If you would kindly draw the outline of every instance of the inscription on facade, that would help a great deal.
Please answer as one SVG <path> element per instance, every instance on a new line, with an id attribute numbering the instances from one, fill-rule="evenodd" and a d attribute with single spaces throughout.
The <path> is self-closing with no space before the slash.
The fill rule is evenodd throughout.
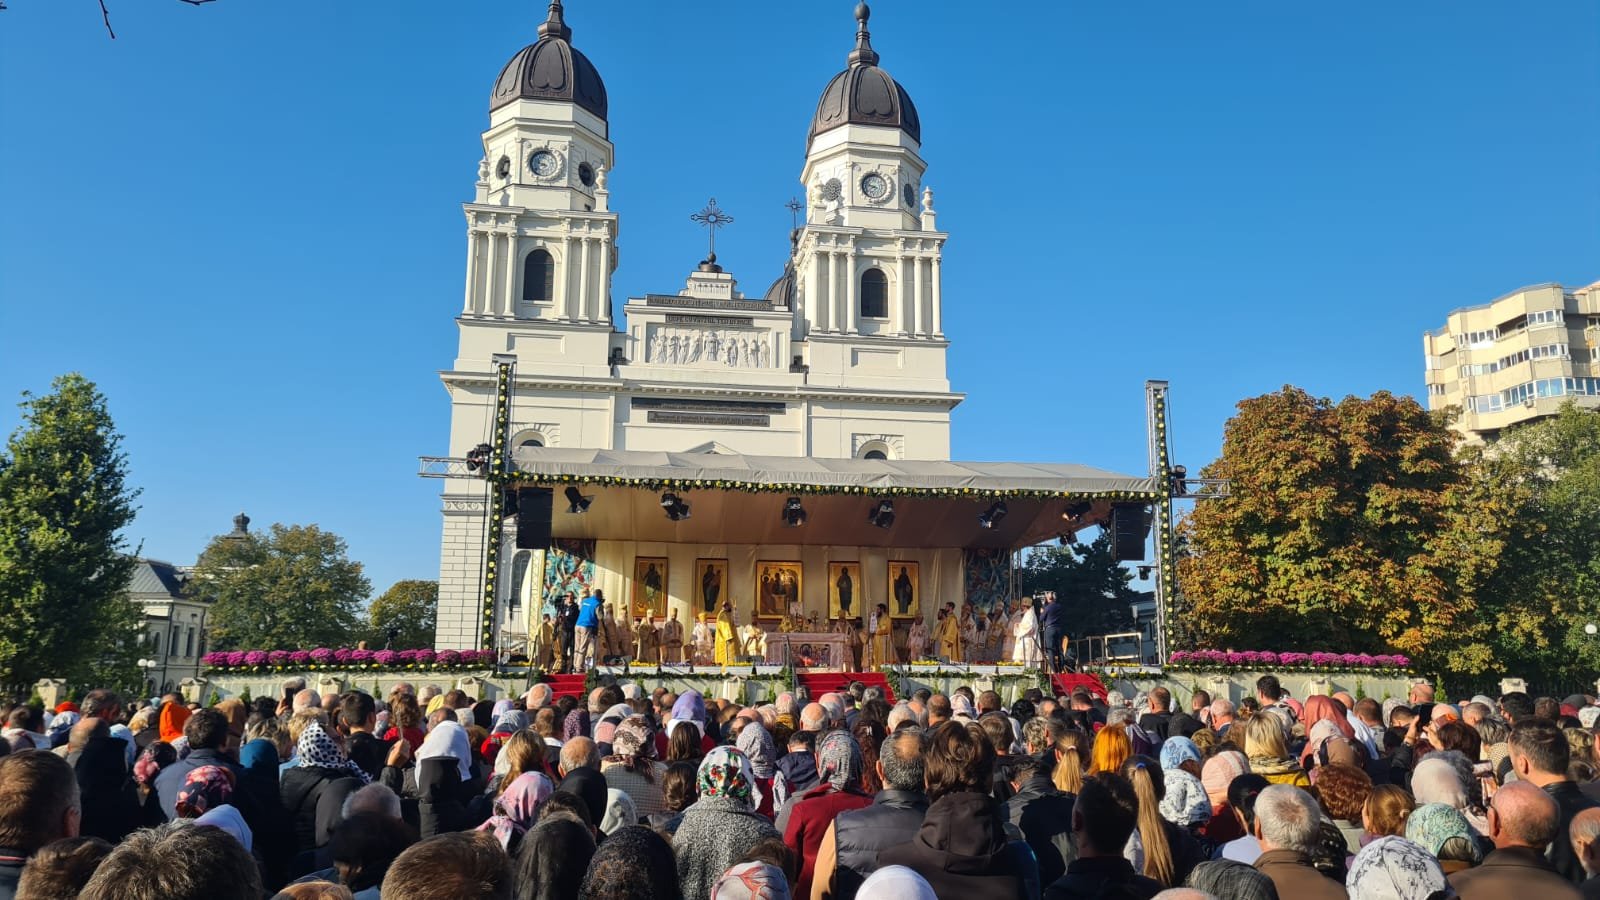
<path id="1" fill-rule="evenodd" d="M 780 402 L 771 402 L 747 400 L 726 400 L 690 398 L 636 396 L 629 399 L 632 408 L 686 411 L 697 411 L 735 413 L 743 412 L 771 414 L 783 414 L 787 412 L 787 404 Z"/>
<path id="2" fill-rule="evenodd" d="M 665 324 L 700 326 L 707 326 L 742 327 L 747 328 L 755 326 L 751 317 L 725 316 L 704 316 L 691 314 L 669 313 L 665 315 Z"/>
<path id="3" fill-rule="evenodd" d="M 647 414 L 647 421 L 652 424 L 673 424 L 715 426 L 737 426 L 770 427 L 770 417 L 765 415 L 719 414 L 664 411 L 651 410 Z"/>
<path id="4" fill-rule="evenodd" d="M 649 294 L 646 298 L 647 305 L 655 307 L 676 307 L 688 309 L 708 309 L 738 311 L 762 311 L 769 312 L 773 310 L 773 304 L 763 301 L 685 297 L 685 296 Z"/>

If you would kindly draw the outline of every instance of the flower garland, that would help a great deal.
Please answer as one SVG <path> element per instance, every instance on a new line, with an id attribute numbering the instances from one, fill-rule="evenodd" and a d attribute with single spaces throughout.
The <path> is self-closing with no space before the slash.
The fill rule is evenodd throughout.
<path id="1" fill-rule="evenodd" d="M 380 650 L 323 647 L 310 650 L 276 650 L 216 651 L 203 655 L 201 663 L 210 672 L 279 672 L 303 670 L 419 671 L 441 671 L 479 669 L 495 663 L 495 653 L 489 650 L 434 650 L 430 649 Z"/>
<path id="2" fill-rule="evenodd" d="M 486 476 L 490 481 L 511 486 L 557 486 L 566 485 L 639 488 L 654 492 L 667 490 L 675 491 L 712 490 L 799 495 L 857 495 L 870 497 L 963 498 L 978 500 L 1027 499 L 1040 500 L 1056 499 L 1130 501 L 1152 501 L 1161 495 L 1156 491 L 1090 491 L 1080 492 L 1053 490 L 976 488 L 966 487 L 937 488 L 861 485 L 832 485 L 795 482 L 752 482 L 724 479 L 669 479 L 547 473 L 519 470 L 505 473 L 491 472 Z"/>
<path id="3" fill-rule="evenodd" d="M 1254 670 L 1264 667 L 1291 672 L 1327 672 L 1357 669 L 1404 675 L 1410 665 L 1410 659 L 1404 655 L 1335 653 L 1326 651 L 1299 652 L 1195 650 L 1174 652 L 1170 655 L 1167 668 L 1190 671 L 1231 671 Z"/>

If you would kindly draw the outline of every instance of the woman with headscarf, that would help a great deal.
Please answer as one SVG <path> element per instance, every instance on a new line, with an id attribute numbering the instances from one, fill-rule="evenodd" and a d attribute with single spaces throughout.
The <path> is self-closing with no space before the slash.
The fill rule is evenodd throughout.
<path id="1" fill-rule="evenodd" d="M 599 824 L 599 830 L 604 835 L 609 835 L 625 827 L 640 824 L 636 806 L 629 795 L 613 788 L 607 788 L 604 811 Z"/>
<path id="2" fill-rule="evenodd" d="M 500 701 L 507 704 L 508 708 L 502 712 L 498 712 L 488 736 L 479 749 L 485 763 L 495 766 L 501 749 L 511 736 L 527 728 L 529 723 L 525 712 L 509 708 L 510 701 Z"/>
<path id="3" fill-rule="evenodd" d="M 160 740 L 173 746 L 181 759 L 185 754 L 187 744 L 184 738 L 184 727 L 192 712 L 181 703 L 170 701 L 162 706 L 158 719 L 158 727 Z"/>
<path id="4" fill-rule="evenodd" d="M 562 726 L 562 738 L 563 743 L 578 737 L 590 737 L 590 717 L 588 711 L 580 707 L 574 709 L 564 718 Z"/>
<path id="5" fill-rule="evenodd" d="M 222 766 L 206 765 L 194 768 L 187 775 L 183 784 L 178 790 L 175 805 L 177 816 L 183 819 L 195 819 L 207 811 L 229 803 L 234 793 L 236 778 L 232 770 Z"/>
<path id="6" fill-rule="evenodd" d="M 1351 898 L 1384 898 L 1388 900 L 1427 900 L 1431 898 L 1455 896 L 1438 861 L 1422 847 L 1406 839 L 1392 836 L 1380 838 L 1370 843 L 1357 854 L 1344 881 Z"/>
<path id="7" fill-rule="evenodd" d="M 728 869 L 717 881 L 711 891 L 711 900 L 790 900 L 791 895 L 787 878 L 783 870 L 777 866 L 767 862 L 755 860 L 740 863 Z"/>
<path id="8" fill-rule="evenodd" d="M 1162 770 L 1165 791 L 1159 807 L 1160 814 L 1166 821 L 1195 833 L 1212 817 L 1211 800 L 1198 776 L 1203 771 L 1200 752 L 1194 742 L 1184 737 L 1169 737 L 1161 746 L 1159 761 Z"/>
<path id="9" fill-rule="evenodd" d="M 615 729 L 612 736 L 612 753 L 602 760 L 601 771 L 609 788 L 623 791 L 631 797 L 640 816 L 651 816 L 661 813 L 664 809 L 662 782 L 666 767 L 655 760 L 655 740 L 649 719 L 640 715 L 626 717 Z"/>
<path id="10" fill-rule="evenodd" d="M 745 723 L 735 739 L 735 746 L 746 756 L 757 779 L 757 788 L 764 799 L 757 811 L 769 817 L 774 815 L 775 794 L 772 788 L 776 770 L 777 751 L 773 739 L 758 717 L 752 719 L 741 715 L 740 720 Z"/>
<path id="11" fill-rule="evenodd" d="M 689 723 L 697 732 L 702 756 L 717 746 L 717 740 L 709 731 L 706 726 L 708 720 L 704 698 L 697 690 L 687 690 L 680 694 L 674 703 L 668 720 L 656 737 L 658 756 L 665 758 L 667 754 L 667 742 L 676 729 L 682 724 Z"/>
<path id="12" fill-rule="evenodd" d="M 616 726 L 634 713 L 632 707 L 625 703 L 617 703 L 606 709 L 600 716 L 595 725 L 593 738 L 601 755 L 609 755 L 615 732 Z"/>
<path id="13" fill-rule="evenodd" d="M 545 774 L 529 772 L 519 776 L 494 800 L 492 816 L 476 830 L 492 832 L 508 854 L 514 856 L 523 836 L 536 821 L 542 804 L 555 791 L 555 786 Z"/>
<path id="14" fill-rule="evenodd" d="M 1485 840 L 1472 826 L 1460 810 L 1443 803 L 1425 803 L 1411 812 L 1405 823 L 1405 838 L 1419 845 L 1437 858 L 1444 873 L 1448 876 L 1482 863 L 1485 856 Z"/>
<path id="15" fill-rule="evenodd" d="M 297 764 L 282 773 L 279 794 L 296 840 L 296 851 L 306 851 L 320 846 L 317 836 L 318 808 L 324 792 L 333 788 L 334 783 L 354 778 L 356 788 L 368 781 L 367 774 L 351 761 L 334 738 L 328 735 L 319 721 L 311 721 L 302 731 L 296 746 Z M 324 816 L 324 828 L 329 824 Z M 342 790 L 350 785 L 339 785 Z"/>
<path id="16" fill-rule="evenodd" d="M 596 850 L 596 846 L 592 830 L 572 815 L 564 812 L 542 816 L 537 823 L 524 837 L 514 863 L 514 896 L 521 900 L 567 900 L 579 896 L 582 883 Z"/>
<path id="17" fill-rule="evenodd" d="M 480 791 L 485 781 L 473 771 L 469 734 L 458 722 L 447 720 L 440 723 L 428 734 L 416 755 L 415 777 L 421 837 L 425 839 L 439 833 L 462 830 L 467 824 L 467 802 Z"/>
<path id="18" fill-rule="evenodd" d="M 1233 780 L 1249 771 L 1247 760 L 1241 752 L 1227 749 L 1206 760 L 1202 767 L 1201 782 L 1211 806 L 1211 818 L 1199 830 L 1199 835 L 1207 844 L 1218 847 L 1244 836 L 1244 830 L 1228 801 L 1228 790 Z"/>
<path id="19" fill-rule="evenodd" d="M 612 832 L 594 855 L 577 896 L 584 898 L 629 898 L 633 900 L 684 900 L 676 875 L 676 863 L 672 846 L 656 832 L 642 826 L 630 825 Z"/>
<path id="20" fill-rule="evenodd" d="M 761 800 L 756 791 L 754 773 L 747 758 L 735 748 L 716 747 L 701 762 L 698 774 L 699 798 L 686 809 L 672 843 L 677 855 L 677 873 L 684 900 L 709 900 L 710 891 L 717 878 L 761 840 L 781 837 L 768 821 L 755 812 Z"/>
<path id="21" fill-rule="evenodd" d="M 939 900 L 928 881 L 914 870 L 901 865 L 890 865 L 878 869 L 868 876 L 856 893 L 857 900 Z"/>
<path id="22" fill-rule="evenodd" d="M 1474 806 L 1471 788 L 1474 782 L 1469 766 L 1463 766 L 1464 759 L 1457 751 L 1429 753 L 1416 764 L 1411 777 L 1411 792 L 1418 806 L 1433 803 L 1440 803 L 1461 811 L 1475 830 L 1485 835 L 1489 832 L 1486 817 Z"/>
<path id="23" fill-rule="evenodd" d="M 156 777 L 163 770 L 177 761 L 178 755 L 172 745 L 164 741 L 157 741 L 146 747 L 134 764 L 132 775 L 141 807 L 140 819 L 144 827 L 154 827 L 166 822 L 166 816 L 160 805 L 159 795 L 154 785 Z"/>
<path id="24" fill-rule="evenodd" d="M 784 838 L 786 844 L 801 862 L 801 872 L 795 886 L 795 893 L 802 897 L 810 897 L 818 853 L 824 837 L 839 813 L 871 806 L 872 798 L 861 790 L 862 753 L 853 736 L 844 731 L 833 731 L 824 736 L 817 749 L 820 784 L 804 795 L 790 813 Z"/>

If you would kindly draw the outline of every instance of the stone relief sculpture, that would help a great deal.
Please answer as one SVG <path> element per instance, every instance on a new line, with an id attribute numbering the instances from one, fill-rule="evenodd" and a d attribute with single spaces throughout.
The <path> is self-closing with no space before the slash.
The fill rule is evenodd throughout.
<path id="1" fill-rule="evenodd" d="M 660 365 L 701 365 L 714 364 L 732 368 L 766 368 L 771 366 L 775 353 L 769 334 L 743 335 L 727 330 L 676 329 L 652 326 L 646 344 L 649 363 Z"/>

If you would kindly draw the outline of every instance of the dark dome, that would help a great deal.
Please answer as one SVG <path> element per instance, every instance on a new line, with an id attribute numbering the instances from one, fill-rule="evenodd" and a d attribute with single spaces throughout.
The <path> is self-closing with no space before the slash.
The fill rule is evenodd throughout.
<path id="1" fill-rule="evenodd" d="M 910 96 L 887 72 L 877 66 L 879 55 L 871 48 L 867 22 L 871 12 L 864 2 L 856 6 L 858 25 L 856 48 L 849 54 L 847 69 L 834 77 L 823 91 L 810 130 L 811 138 L 841 125 L 852 124 L 897 127 L 921 144 L 920 118 Z"/>
<path id="2" fill-rule="evenodd" d="M 571 31 L 564 22 L 561 2 L 550 2 L 548 20 L 538 28 L 539 40 L 521 49 L 505 66 L 496 81 L 491 98 L 491 111 L 519 99 L 570 101 L 606 120 L 608 105 L 606 89 L 598 71 L 590 61 L 570 44 Z"/>

